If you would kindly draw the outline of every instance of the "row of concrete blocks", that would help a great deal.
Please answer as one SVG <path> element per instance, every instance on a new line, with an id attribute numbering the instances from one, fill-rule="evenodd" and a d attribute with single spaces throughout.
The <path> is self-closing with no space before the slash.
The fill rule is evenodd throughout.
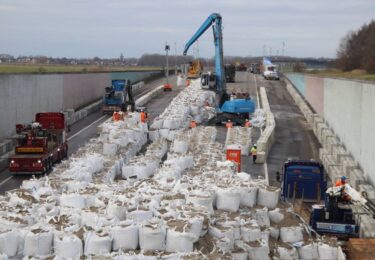
<path id="1" fill-rule="evenodd" d="M 365 174 L 358 166 L 358 165 L 349 153 L 340 142 L 334 133 L 324 121 L 323 118 L 313 112 L 298 92 L 289 81 L 286 81 L 287 89 L 295 102 L 304 115 L 308 123 L 311 127 L 315 135 L 323 147 L 319 150 L 319 157 L 325 168 L 328 175 L 333 182 L 340 178 L 342 175 L 348 177 L 349 184 L 359 192 L 366 192 L 368 200 L 375 201 L 375 192 L 374 187 L 367 182 Z M 375 237 L 375 222 L 371 215 L 357 215 L 360 226 L 360 237 Z"/>
<path id="2" fill-rule="evenodd" d="M 312 111 L 305 101 L 291 83 L 287 81 L 287 89 L 295 102 L 304 115 L 308 123 L 311 127 L 315 135 L 322 146 L 319 153 L 320 159 L 325 167 L 329 177 L 333 182 L 343 175 L 348 176 L 349 182 L 354 188 L 359 189 L 359 185 L 362 185 L 366 183 L 365 176 L 349 153 L 345 149 L 343 145 L 339 141 L 333 131 L 331 130 L 322 117 Z"/>
<path id="3" fill-rule="evenodd" d="M 256 162 L 259 163 L 264 163 L 275 140 L 275 125 L 276 127 L 274 116 L 272 112 L 271 111 L 267 96 L 266 91 L 264 87 L 260 87 L 260 96 L 262 104 L 262 107 L 265 113 L 265 122 L 266 120 L 265 128 L 262 132 L 260 137 L 257 142 L 257 158 Z"/>

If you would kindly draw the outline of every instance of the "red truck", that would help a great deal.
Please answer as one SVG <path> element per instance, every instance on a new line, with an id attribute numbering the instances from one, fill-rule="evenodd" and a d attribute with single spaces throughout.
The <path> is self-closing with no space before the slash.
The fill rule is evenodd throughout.
<path id="1" fill-rule="evenodd" d="M 53 165 L 58 162 L 67 157 L 68 152 L 67 127 L 64 114 L 56 112 L 49 112 L 45 113 L 36 113 L 35 120 L 32 124 L 27 125 L 17 124 L 16 127 L 17 137 L 16 141 L 15 154 L 9 158 L 9 169 L 12 174 L 44 174 L 50 171 Z"/>

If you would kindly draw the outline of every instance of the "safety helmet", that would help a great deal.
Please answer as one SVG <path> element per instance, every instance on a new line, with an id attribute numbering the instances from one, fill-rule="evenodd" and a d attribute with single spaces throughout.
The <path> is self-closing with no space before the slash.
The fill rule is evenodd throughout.
<path id="1" fill-rule="evenodd" d="M 246 122 L 250 120 L 248 119 L 245 120 Z"/>
<path id="2" fill-rule="evenodd" d="M 257 144 L 252 145 L 255 147 L 257 147 Z"/>
<path id="3" fill-rule="evenodd" d="M 229 120 L 228 118 L 228 122 L 231 122 L 230 118 Z"/>
<path id="4" fill-rule="evenodd" d="M 342 176 L 341 179 L 341 181 L 346 181 L 346 177 L 344 176 Z"/>

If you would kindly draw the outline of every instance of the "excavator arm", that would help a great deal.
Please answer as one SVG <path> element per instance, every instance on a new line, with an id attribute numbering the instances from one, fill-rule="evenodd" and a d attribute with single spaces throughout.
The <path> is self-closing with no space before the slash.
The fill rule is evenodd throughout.
<path id="1" fill-rule="evenodd" d="M 215 62 L 216 92 L 219 97 L 220 101 L 226 93 L 225 75 L 224 70 L 223 53 L 222 30 L 222 20 L 221 15 L 217 13 L 214 13 L 209 16 L 196 32 L 186 44 L 184 50 L 183 54 L 186 55 L 191 45 L 195 43 L 200 37 L 209 27 L 213 26 L 214 41 L 215 49 Z"/>

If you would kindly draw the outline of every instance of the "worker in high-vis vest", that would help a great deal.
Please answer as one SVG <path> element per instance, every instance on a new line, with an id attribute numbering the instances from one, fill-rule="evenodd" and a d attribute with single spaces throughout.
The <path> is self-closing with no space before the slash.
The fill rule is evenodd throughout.
<path id="1" fill-rule="evenodd" d="M 253 164 L 255 164 L 257 157 L 257 146 L 255 143 L 252 148 L 250 150 L 251 155 L 253 159 Z"/>
<path id="2" fill-rule="evenodd" d="M 192 120 L 189 127 L 192 128 L 196 128 L 197 124 L 195 120 Z"/>
<path id="3" fill-rule="evenodd" d="M 244 126 L 248 128 L 252 126 L 250 121 L 248 120 L 250 119 L 246 119 L 245 122 Z"/>
<path id="4" fill-rule="evenodd" d="M 115 111 L 114 112 L 112 118 L 113 121 L 119 121 L 120 120 L 120 116 L 119 112 Z"/>
<path id="5" fill-rule="evenodd" d="M 144 123 L 147 121 L 147 117 L 146 112 L 145 113 L 142 109 L 140 113 L 141 122 Z"/>
<path id="6" fill-rule="evenodd" d="M 226 124 L 226 128 L 229 129 L 229 128 L 233 128 L 233 123 L 230 121 L 232 120 L 228 120 Z"/>

